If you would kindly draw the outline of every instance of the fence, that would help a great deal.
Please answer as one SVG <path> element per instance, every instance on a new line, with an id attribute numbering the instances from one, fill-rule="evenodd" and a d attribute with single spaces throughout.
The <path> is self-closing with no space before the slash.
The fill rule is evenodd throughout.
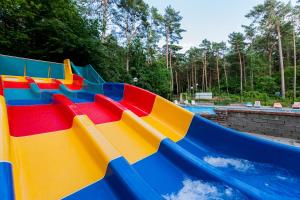
<path id="1" fill-rule="evenodd" d="M 82 76 L 83 77 L 87 80 L 93 83 L 95 83 L 100 84 L 105 82 L 102 78 L 91 65 L 83 66 L 85 67 L 77 66 L 72 63 L 72 67 L 78 75 Z"/>
<path id="2" fill-rule="evenodd" d="M 27 76 L 43 78 L 47 78 L 64 79 L 65 77 L 64 65 L 62 63 L 58 63 L 45 61 L 36 60 L 24 58 L 9 56 L 0 54 L 0 74 L 3 75 L 23 76 Z"/>

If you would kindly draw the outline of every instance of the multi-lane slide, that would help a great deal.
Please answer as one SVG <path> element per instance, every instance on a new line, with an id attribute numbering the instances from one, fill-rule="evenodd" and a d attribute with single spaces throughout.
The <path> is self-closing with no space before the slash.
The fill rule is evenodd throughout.
<path id="1" fill-rule="evenodd" d="M 81 67 L 75 66 L 67 60 L 63 63 L 54 63 L 0 55 L 0 199 L 125 199 L 300 199 L 300 152 L 298 148 L 276 143 L 225 128 L 191 113 L 161 97 L 143 89 L 131 85 L 118 83 L 106 83 L 94 70 L 91 66 Z M 71 66 L 76 74 L 72 73 Z"/>

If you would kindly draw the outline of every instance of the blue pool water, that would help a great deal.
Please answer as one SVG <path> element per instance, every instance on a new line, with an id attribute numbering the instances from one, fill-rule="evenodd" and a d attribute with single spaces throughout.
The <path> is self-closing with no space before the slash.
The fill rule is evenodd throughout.
<path id="1" fill-rule="evenodd" d="M 223 170 L 225 172 L 230 174 L 234 177 L 243 181 L 245 181 L 250 185 L 254 186 L 261 189 L 266 192 L 272 195 L 285 196 L 281 199 L 300 199 L 300 180 L 298 176 L 284 169 L 275 166 L 270 164 L 259 163 L 241 159 L 230 158 L 215 156 L 204 156 L 203 160 L 213 166 Z"/>
<path id="2" fill-rule="evenodd" d="M 214 115 L 216 114 L 214 110 L 214 107 L 198 106 L 191 106 L 184 105 L 180 106 L 187 110 L 194 113 L 199 114 L 205 114 Z"/>
<path id="3" fill-rule="evenodd" d="M 238 107 L 226 106 L 221 107 L 224 109 L 237 110 L 252 110 L 266 112 L 296 112 L 300 113 L 300 109 L 293 109 L 289 108 L 277 109 L 269 107 L 253 108 L 255 107 L 248 108 L 250 107 Z M 181 105 L 181 107 L 187 110 L 196 114 L 204 114 L 215 115 L 215 107 L 209 106 L 197 106 L 185 105 Z"/>

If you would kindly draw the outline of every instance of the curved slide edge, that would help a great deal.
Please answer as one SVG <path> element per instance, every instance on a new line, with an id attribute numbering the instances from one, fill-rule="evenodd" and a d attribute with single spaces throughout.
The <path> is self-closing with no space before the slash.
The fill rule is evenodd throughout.
<path id="1" fill-rule="evenodd" d="M 104 95 L 108 96 L 109 97 L 123 105 L 132 111 L 139 116 L 145 116 L 151 113 L 154 102 L 157 95 L 153 93 L 138 87 L 132 85 L 119 83 L 107 83 L 103 84 Z"/>
<path id="2" fill-rule="evenodd" d="M 75 200 L 79 199 L 83 200 L 98 199 L 127 199 L 138 200 L 142 199 L 149 200 L 158 200 L 163 198 L 155 192 L 138 174 L 135 170 L 127 161 L 124 157 L 120 157 L 110 162 L 107 169 L 107 173 L 104 179 L 102 179 L 80 190 L 63 198 L 65 200 Z M 102 188 L 104 187 L 109 187 L 112 194 L 103 193 Z"/>
<path id="3" fill-rule="evenodd" d="M 232 177 L 215 168 L 212 167 L 192 154 L 169 139 L 164 139 L 161 143 L 159 151 L 163 154 L 172 162 L 178 164 L 176 165 L 186 171 L 190 174 L 199 178 L 205 179 L 209 179 L 211 180 L 220 182 L 240 191 L 241 192 L 251 199 L 278 199 L 278 197 L 268 195 L 268 194 L 258 189 L 251 186 L 246 183 Z"/>
<path id="4" fill-rule="evenodd" d="M 0 175 L 1 173 L 0 180 L 0 195 L 1 199 L 6 200 L 12 200 L 15 198 L 14 191 L 13 181 L 12 166 L 10 162 L 10 153 L 9 146 L 10 142 L 9 129 L 7 113 L 6 105 L 4 97 L 0 94 Z"/>
<path id="5" fill-rule="evenodd" d="M 186 136 L 192 140 L 200 142 L 220 152 L 241 158 L 258 162 L 268 163 L 276 165 L 293 171 L 300 176 L 300 149 L 296 147 L 291 146 L 284 144 L 278 143 L 268 140 L 239 132 L 232 129 L 226 128 L 222 126 L 212 122 L 207 119 L 198 116 L 194 116 L 188 132 Z"/>
<path id="6" fill-rule="evenodd" d="M 271 141 L 246 134 L 223 127 L 215 123 L 189 112 L 167 100 L 159 96 L 156 96 L 153 106 L 149 115 L 142 118 L 145 121 L 175 142 L 179 142 L 185 138 L 200 142 L 207 146 L 209 146 L 219 152 L 233 156 L 242 158 L 253 161 L 274 164 L 294 171 L 298 174 L 300 174 L 300 168 L 296 167 L 300 165 L 300 152 L 299 148 L 288 146 L 290 145 L 281 144 Z M 143 99 L 138 99 L 144 95 L 144 90 L 136 87 L 125 84 L 123 99 L 120 103 L 124 100 L 131 103 L 139 109 L 144 109 L 139 105 L 143 103 Z M 132 90 L 136 91 L 129 94 L 132 96 L 126 100 L 127 93 Z M 124 106 L 133 111 L 137 108 L 135 108 Z M 129 99 L 134 99 L 139 102 L 133 102 Z M 114 90 L 120 94 L 121 94 L 121 90 Z"/>
<path id="7" fill-rule="evenodd" d="M 160 152 L 169 160 L 176 166 L 180 167 L 186 172 L 191 175 L 202 179 L 208 179 L 220 182 L 232 187 L 233 188 L 238 190 L 250 198 L 255 199 L 261 199 L 265 198 L 272 199 L 268 195 L 261 191 L 245 183 L 231 177 L 223 173 L 219 170 L 210 166 L 210 165 L 206 163 L 178 145 L 167 138 L 161 133 L 145 122 L 140 118 L 129 110 L 125 110 L 123 113 L 122 119 L 128 127 L 132 127 L 144 138 L 146 138 L 147 142 Z M 97 95 L 95 99 L 101 100 L 105 105 L 105 101 L 110 108 L 119 109 L 123 106 L 114 102 L 108 98 L 101 95 Z M 132 164 L 138 161 L 135 160 Z"/>
<path id="8" fill-rule="evenodd" d="M 15 198 L 13 182 L 12 166 L 11 163 L 7 162 L 0 161 L 0 175 L 1 173 L 0 180 L 0 196 L 2 200 L 14 200 Z"/>

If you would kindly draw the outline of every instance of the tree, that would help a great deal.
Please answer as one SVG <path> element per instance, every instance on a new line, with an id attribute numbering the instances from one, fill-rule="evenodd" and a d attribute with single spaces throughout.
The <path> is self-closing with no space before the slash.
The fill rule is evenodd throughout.
<path id="1" fill-rule="evenodd" d="M 242 55 L 241 53 L 244 49 L 245 43 L 244 41 L 245 39 L 243 34 L 238 32 L 234 32 L 229 35 L 229 42 L 232 46 L 235 52 L 237 53 L 239 61 L 240 69 L 240 91 L 241 97 L 243 94 L 243 70 Z"/>
<path id="2" fill-rule="evenodd" d="M 244 28 L 245 36 L 245 37 L 248 41 L 248 52 L 250 59 L 250 76 L 251 90 L 255 89 L 254 88 L 254 72 L 252 64 L 252 60 L 254 55 L 253 46 L 255 34 L 256 30 L 253 24 L 250 24 L 250 26 L 241 26 Z"/>
<path id="3" fill-rule="evenodd" d="M 169 46 L 171 45 L 178 44 L 182 38 L 181 34 L 185 31 L 181 28 L 181 23 L 182 17 L 181 17 L 179 12 L 175 11 L 171 6 L 168 6 L 165 10 L 162 23 L 163 23 L 162 32 L 163 30 L 166 40 L 165 50 L 166 58 L 166 67 L 170 69 L 171 81 L 171 91 L 173 91 L 173 81 L 174 83 L 173 71 L 171 63 L 169 60 L 173 57 L 168 55 L 173 52 L 171 51 L 170 53 L 170 49 Z"/>
<path id="4" fill-rule="evenodd" d="M 207 91 L 209 87 L 208 86 L 208 74 L 207 70 L 208 66 L 208 57 L 211 52 L 212 52 L 211 47 L 211 42 L 206 39 L 204 39 L 200 45 L 199 45 L 202 52 L 202 60 L 203 64 L 202 77 L 202 89 L 203 91 Z"/>
<path id="5" fill-rule="evenodd" d="M 221 50 L 224 48 L 224 42 L 219 43 L 215 42 L 213 42 L 212 45 L 212 50 L 214 54 L 216 60 L 216 64 L 217 80 L 219 93 L 221 91 L 220 82 L 220 77 L 219 62 Z"/>
<path id="6" fill-rule="evenodd" d="M 294 59 L 293 65 L 294 63 L 293 70 L 294 68 L 293 73 L 294 74 L 293 81 L 293 96 L 294 100 L 296 99 L 297 89 L 297 57 L 296 40 L 296 31 L 298 27 L 299 23 L 300 11 L 300 6 L 295 6 L 297 7 L 293 8 L 292 12 L 290 13 L 289 20 L 291 24 L 292 28 L 292 32 L 293 50 L 293 55 Z"/>
<path id="7" fill-rule="evenodd" d="M 286 4 L 283 3 L 276 0 L 267 0 L 262 4 L 260 4 L 254 7 L 246 16 L 246 17 L 251 18 L 253 19 L 253 23 L 258 23 L 261 27 L 266 28 L 272 28 L 276 31 L 277 35 L 278 43 L 278 47 L 280 63 L 281 87 L 281 94 L 282 98 L 285 98 L 285 85 L 284 64 L 283 58 L 282 39 L 281 28 L 285 21 L 284 21 L 290 11 L 291 5 L 290 7 L 290 3 Z"/>
<path id="8" fill-rule="evenodd" d="M 169 66 L 169 45 L 172 44 L 178 44 L 178 43 L 182 38 L 181 34 L 185 31 L 185 30 L 181 28 L 181 24 L 182 16 L 180 16 L 180 13 L 176 11 L 170 6 L 168 6 L 165 10 L 165 12 L 163 18 L 163 30 L 166 40 L 166 63 L 167 69 Z"/>
<path id="9" fill-rule="evenodd" d="M 147 20 L 148 14 L 148 5 L 142 0 L 118 0 L 116 8 L 114 10 L 114 22 L 117 26 L 119 30 L 118 33 L 121 37 L 125 39 L 126 52 L 126 69 L 127 73 L 129 73 L 130 51 L 131 44 L 132 42 L 138 34 L 143 34 L 143 30 L 145 30 L 145 25 Z"/>
<path id="10" fill-rule="evenodd" d="M 151 64 L 154 58 L 154 56 L 158 51 L 158 43 L 160 40 L 162 36 L 162 31 L 161 33 L 162 26 L 163 16 L 159 13 L 157 8 L 152 7 L 150 10 L 150 15 L 148 16 L 149 18 L 146 23 L 146 33 L 147 31 L 146 37 L 146 41 L 147 57 L 148 63 L 150 63 Z"/>
<path id="11" fill-rule="evenodd" d="M 221 52 L 223 59 L 223 65 L 224 73 L 225 83 L 227 95 L 229 93 L 228 86 L 228 80 L 227 69 L 226 64 L 227 66 L 226 55 L 227 47 L 225 42 L 221 42 Z"/>
<path id="12" fill-rule="evenodd" d="M 109 25 L 111 21 L 113 7 L 115 6 L 115 0 L 78 0 L 78 5 L 79 9 L 83 16 L 84 16 L 89 19 L 97 21 L 99 25 L 99 30 L 100 36 L 102 40 L 105 40 L 108 35 Z"/>

